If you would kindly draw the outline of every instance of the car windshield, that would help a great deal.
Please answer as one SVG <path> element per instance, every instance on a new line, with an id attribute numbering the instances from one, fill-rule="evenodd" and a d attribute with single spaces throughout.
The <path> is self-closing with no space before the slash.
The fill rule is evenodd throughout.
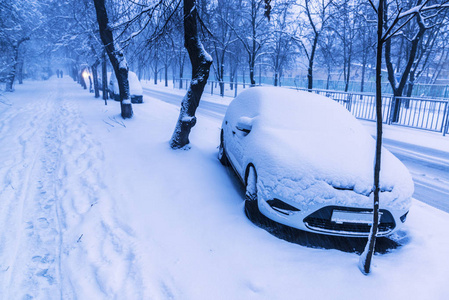
<path id="1" fill-rule="evenodd" d="M 260 118 L 261 126 L 274 129 L 328 133 L 335 135 L 342 135 L 362 129 L 358 121 L 343 107 L 339 104 L 328 98 L 306 92 L 299 92 L 294 90 L 278 89 L 268 89 L 260 98 L 261 102 L 260 109 Z"/>

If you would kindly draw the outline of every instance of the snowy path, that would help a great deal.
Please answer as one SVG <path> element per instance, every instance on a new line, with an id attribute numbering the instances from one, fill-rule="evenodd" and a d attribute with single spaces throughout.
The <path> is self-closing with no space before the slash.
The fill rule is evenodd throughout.
<path id="1" fill-rule="evenodd" d="M 197 124 L 191 134 L 192 148 L 188 151 L 174 151 L 169 148 L 168 142 L 178 117 L 179 107 L 145 96 L 144 104 L 134 105 L 134 119 L 124 121 L 120 119 L 118 102 L 109 101 L 107 106 L 69 79 L 40 82 L 27 82 L 0 104 L 0 232 L 0 299 L 114 299 L 245 300 L 249 299 L 290 300 L 314 298 L 323 299 L 448 299 L 447 270 L 449 266 L 449 215 L 415 200 L 404 230 L 393 238 L 403 246 L 375 256 L 372 276 L 363 276 L 357 268 L 358 256 L 353 250 L 345 252 L 338 247 L 322 248 L 306 238 L 292 233 L 292 243 L 282 240 L 250 222 L 244 214 L 242 187 L 228 168 L 224 168 L 216 159 L 221 121 L 213 114 L 199 114 Z"/>
<path id="2" fill-rule="evenodd" d="M 415 190 L 414 197 L 439 209 L 449 212 L 449 152 L 442 151 L 425 147 L 415 146 L 409 144 L 405 144 L 397 141 L 385 139 L 386 147 L 400 159 L 407 167 L 411 173 L 415 184 Z"/>
<path id="3" fill-rule="evenodd" d="M 0 193 L 2 201 L 0 219 L 3 230 L 0 234 L 1 244 L 14 251 L 2 251 L 1 261 L 4 278 L 1 282 L 3 292 L 16 285 L 17 289 L 11 288 L 12 294 L 8 298 L 15 294 L 17 290 L 22 290 L 25 295 L 29 296 L 35 292 L 38 286 L 43 286 L 46 297 L 59 292 L 54 284 L 60 277 L 59 262 L 60 242 L 57 238 L 60 228 L 56 205 L 51 190 L 44 187 L 41 180 L 34 180 L 46 176 L 51 176 L 55 166 L 46 159 L 54 154 L 46 147 L 47 137 L 42 121 L 50 118 L 50 113 L 54 108 L 55 92 L 40 99 L 40 106 L 30 105 L 20 103 L 16 109 L 9 108 L 3 111 L 1 115 L 0 127 L 1 145 L 8 145 L 5 153 L 8 160 L 3 163 L 1 169 L 2 189 Z M 26 276 L 22 277 L 21 274 L 31 274 L 32 272 L 38 276 Z M 29 97 L 34 97 L 30 92 Z"/>
<path id="4" fill-rule="evenodd" d="M 66 85 L 72 86 L 73 82 L 52 80 L 47 83 L 50 93 L 35 83 L 25 87 L 27 93 L 19 99 L 13 94 L 9 95 L 11 106 L 1 106 L 0 121 L 0 144 L 6 159 L 1 161 L 0 168 L 1 191 L 0 224 L 3 229 L 0 233 L 0 299 L 75 299 L 100 298 L 105 295 L 120 295 L 120 288 L 124 285 L 131 285 L 138 277 L 111 285 L 107 274 L 97 272 L 100 266 L 108 264 L 110 269 L 121 267 L 116 262 L 127 262 L 125 268 L 132 268 L 132 261 L 123 260 L 123 256 L 132 257 L 132 251 L 125 246 L 133 239 L 128 229 L 118 226 L 116 220 L 107 218 L 112 199 L 99 174 L 104 157 L 100 144 L 94 140 L 79 113 L 78 105 L 71 94 L 65 93 Z M 75 266 L 83 275 L 71 274 Z M 95 251 L 88 251 L 94 245 Z"/>

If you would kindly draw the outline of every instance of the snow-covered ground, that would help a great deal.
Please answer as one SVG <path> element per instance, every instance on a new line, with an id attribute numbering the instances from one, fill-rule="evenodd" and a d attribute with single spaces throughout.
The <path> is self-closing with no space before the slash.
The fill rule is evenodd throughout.
<path id="1" fill-rule="evenodd" d="M 356 251 L 341 251 L 337 241 L 336 247 L 322 247 L 298 233 L 287 242 L 260 228 L 246 218 L 243 208 L 243 191 L 233 173 L 221 165 L 216 158 L 221 121 L 206 115 L 198 115 L 198 122 L 191 132 L 191 151 L 172 151 L 167 144 L 178 116 L 178 107 L 144 96 L 144 104 L 134 105 L 134 119 L 123 121 L 119 115 L 119 103 L 110 100 L 106 106 L 67 77 L 63 79 L 53 78 L 45 82 L 28 82 L 16 87 L 16 92 L 5 94 L 0 103 L 0 263 L 0 299 L 283 299 L 308 299 L 449 299 L 448 272 L 449 264 L 449 214 L 415 200 L 404 229 L 393 239 L 401 245 L 375 256 L 371 275 L 364 277 L 357 268 L 358 258 Z"/>

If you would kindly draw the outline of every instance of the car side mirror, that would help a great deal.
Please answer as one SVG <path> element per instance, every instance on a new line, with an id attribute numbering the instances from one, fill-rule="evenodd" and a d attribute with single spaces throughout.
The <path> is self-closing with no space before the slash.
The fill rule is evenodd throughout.
<path id="1" fill-rule="evenodd" d="M 239 118 L 236 125 L 236 129 L 243 132 L 247 134 L 252 130 L 252 125 L 253 119 L 251 118 L 246 117 L 242 117 L 240 118 Z"/>

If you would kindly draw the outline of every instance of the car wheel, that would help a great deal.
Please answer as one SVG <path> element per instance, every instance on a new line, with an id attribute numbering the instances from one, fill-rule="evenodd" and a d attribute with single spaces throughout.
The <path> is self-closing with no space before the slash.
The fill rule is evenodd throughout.
<path id="1" fill-rule="evenodd" d="M 245 211 L 248 217 L 251 219 L 259 213 L 258 207 L 257 184 L 257 175 L 254 167 L 250 166 L 249 168 L 247 177 L 246 182 L 245 205 Z"/>
<path id="2" fill-rule="evenodd" d="M 220 142 L 218 154 L 218 158 L 222 165 L 227 166 L 229 165 L 229 162 L 226 155 L 224 147 L 223 136 L 223 131 L 221 131 L 220 140 Z"/>

